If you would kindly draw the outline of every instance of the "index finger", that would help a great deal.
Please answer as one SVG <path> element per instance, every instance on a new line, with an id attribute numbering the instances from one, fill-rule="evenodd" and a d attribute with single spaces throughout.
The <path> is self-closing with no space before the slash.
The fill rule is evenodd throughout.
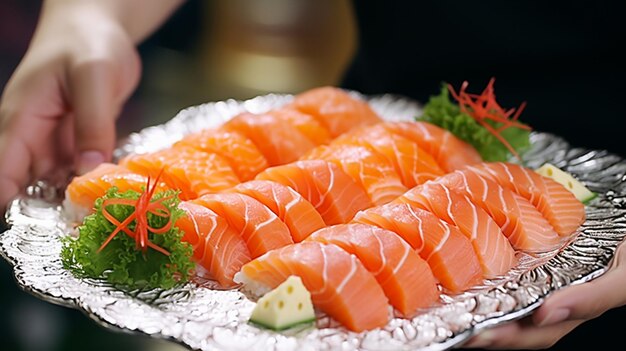
<path id="1" fill-rule="evenodd" d="M 18 194 L 20 190 L 28 182 L 31 160 L 31 153 L 19 133 L 19 131 L 15 131 L 14 124 L 8 124 L 3 125 L 0 130 L 0 208 L 3 213 L 9 202 Z M 0 111 L 0 121 L 4 122 L 15 117 L 3 115 Z"/>

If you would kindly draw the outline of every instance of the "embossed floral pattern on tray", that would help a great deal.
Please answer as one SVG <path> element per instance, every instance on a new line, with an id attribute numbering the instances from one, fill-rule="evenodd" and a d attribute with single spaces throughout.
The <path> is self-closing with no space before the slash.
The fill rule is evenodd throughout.
<path id="1" fill-rule="evenodd" d="M 78 279 L 63 268 L 59 257 L 61 246 L 60 237 L 72 233 L 72 225 L 65 220 L 60 206 L 62 189 L 57 189 L 44 182 L 33 183 L 27 194 L 13 201 L 6 214 L 10 229 L 0 235 L 0 254 L 12 265 L 18 285 L 47 301 L 82 310 L 102 325 L 172 340 L 191 349 L 206 350 L 296 350 L 349 349 L 372 350 L 402 349 L 419 350 L 444 350 L 458 345 L 482 328 L 523 317 L 539 306 L 551 292 L 566 286 L 585 282 L 602 274 L 608 266 L 617 247 L 626 235 L 626 161 L 608 152 L 573 147 L 559 136 L 538 132 L 532 132 L 532 149 L 525 153 L 524 160 L 529 167 L 537 167 L 548 161 L 572 173 L 599 195 L 586 208 L 588 218 L 573 240 L 560 250 L 536 256 L 522 255 L 518 266 L 506 276 L 488 281 L 472 290 L 456 296 L 442 295 L 442 305 L 424 311 L 413 319 L 393 318 L 385 328 L 362 333 L 349 332 L 322 314 L 315 327 L 306 327 L 281 333 L 263 330 L 246 323 L 254 304 L 237 290 L 218 290 L 212 281 L 196 281 L 170 290 L 130 291 L 94 279 Z M 166 147 L 187 133 L 219 124 L 241 111 L 261 112 L 289 101 L 292 96 L 271 94 L 244 101 L 230 100 L 200 105 L 184 109 L 168 123 L 147 128 L 128 137 L 115 152 L 116 159 L 128 153 L 151 151 Z M 408 120 L 420 113 L 420 105 L 408 99 L 392 95 L 366 97 L 373 107 L 387 120 Z"/>

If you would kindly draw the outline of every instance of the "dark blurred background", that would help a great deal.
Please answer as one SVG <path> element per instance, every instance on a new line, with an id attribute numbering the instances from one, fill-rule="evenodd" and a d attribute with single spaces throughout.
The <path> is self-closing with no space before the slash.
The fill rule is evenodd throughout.
<path id="1" fill-rule="evenodd" d="M 576 146 L 607 150 L 626 157 L 624 103 L 626 78 L 623 55 L 617 53 L 626 38 L 623 22 L 624 8 L 622 1 L 482 1 L 478 2 L 432 1 L 265 0 L 214 0 L 210 1 L 188 1 L 155 33 L 139 46 L 145 70 L 140 85 L 125 107 L 118 123 L 119 136 L 168 120 L 186 106 L 228 98 L 243 99 L 270 92 L 295 93 L 320 85 L 338 85 L 370 94 L 387 93 L 404 94 L 424 103 L 446 81 L 458 88 L 464 79 L 470 82 L 470 91 L 479 92 L 491 77 L 495 77 L 498 100 L 505 107 L 516 107 L 524 100 L 529 105 L 520 118 L 537 130 L 559 134 Z M 46 350 L 181 350 L 181 346 L 140 336 L 123 334 L 103 328 L 78 311 L 46 303 L 20 290 L 15 283 L 9 265 L 2 259 L 0 265 L 0 350 Z M 38 17 L 40 0 L 1 0 L 0 5 L 0 87 L 4 86 L 26 50 Z M 622 307 L 583 325 L 556 345 L 553 350 L 577 349 L 584 338 L 601 348 L 620 340 L 622 322 L 626 317 L 626 311 Z"/>

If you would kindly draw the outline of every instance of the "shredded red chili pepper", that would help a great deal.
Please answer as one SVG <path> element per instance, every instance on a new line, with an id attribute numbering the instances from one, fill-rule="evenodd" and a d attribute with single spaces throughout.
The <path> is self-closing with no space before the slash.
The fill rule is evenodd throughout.
<path id="1" fill-rule="evenodd" d="M 158 234 L 162 234 L 170 230 L 172 225 L 169 209 L 162 203 L 172 198 L 173 196 L 164 197 L 151 201 L 162 173 L 161 169 L 153 184 L 148 176 L 146 189 L 142 192 L 137 200 L 114 198 L 104 200 L 102 206 L 102 214 L 107 220 L 117 227 L 104 242 L 98 250 L 98 252 L 102 251 L 121 230 L 136 241 L 136 249 L 146 252 L 148 247 L 169 256 L 169 252 L 149 241 L 148 232 Z M 111 205 L 126 205 L 134 207 L 134 212 L 121 222 L 116 219 L 106 208 Z M 167 223 L 162 228 L 154 228 L 148 225 L 147 217 L 148 213 L 168 219 Z M 135 219 L 135 230 L 133 231 L 128 227 Z"/>
<path id="2" fill-rule="evenodd" d="M 493 135 L 516 157 L 520 159 L 519 155 L 506 139 L 501 134 L 502 130 L 512 127 L 528 130 L 532 130 L 530 127 L 517 121 L 520 115 L 526 106 L 526 102 L 523 102 L 517 109 L 513 108 L 505 110 L 497 103 L 494 91 L 495 78 L 492 78 L 485 89 L 481 94 L 471 94 L 466 92 L 468 85 L 467 81 L 463 82 L 458 94 L 450 84 L 448 86 L 450 93 L 457 101 L 462 112 L 473 118 Z M 486 120 L 490 120 L 501 124 L 497 129 Z"/>

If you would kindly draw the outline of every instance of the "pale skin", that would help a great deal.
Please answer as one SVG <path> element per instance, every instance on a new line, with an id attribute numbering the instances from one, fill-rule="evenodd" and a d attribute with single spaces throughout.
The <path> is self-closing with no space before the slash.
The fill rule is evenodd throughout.
<path id="1" fill-rule="evenodd" d="M 43 3 L 42 13 L 34 36 L 26 54 L 3 91 L 0 103 L 0 207 L 4 207 L 32 180 L 48 177 L 61 170 L 72 170 L 81 174 L 110 159 L 116 141 L 115 122 L 124 104 L 137 85 L 141 74 L 141 65 L 136 45 L 155 29 L 181 4 L 181 0 L 48 0 Z M 462 346 L 495 349 L 540 349 L 550 347 L 580 324 L 597 317 L 606 311 L 626 304 L 626 248 L 621 244 L 608 271 L 592 282 L 566 288 L 551 295 L 530 317 L 482 332 Z"/>
<path id="2" fill-rule="evenodd" d="M 80 174 L 111 158 L 116 138 L 115 122 L 124 103 L 136 87 L 140 77 L 141 65 L 136 45 L 163 22 L 182 1 L 178 0 L 158 0 L 158 6 L 151 0 L 44 0 L 38 25 L 27 52 L 5 87 L 0 102 L 0 207 L 4 207 L 27 184 L 36 179 L 55 176 L 62 170 L 73 170 Z"/>
<path id="3" fill-rule="evenodd" d="M 530 316 L 517 322 L 506 324 L 480 333 L 463 346 L 468 348 L 505 349 L 543 349 L 551 347 L 558 341 L 581 324 L 601 315 L 608 310 L 626 305 L 626 246 L 623 242 L 616 252 L 608 269 L 604 274 L 592 281 L 583 284 L 570 286 L 554 293 Z"/>

